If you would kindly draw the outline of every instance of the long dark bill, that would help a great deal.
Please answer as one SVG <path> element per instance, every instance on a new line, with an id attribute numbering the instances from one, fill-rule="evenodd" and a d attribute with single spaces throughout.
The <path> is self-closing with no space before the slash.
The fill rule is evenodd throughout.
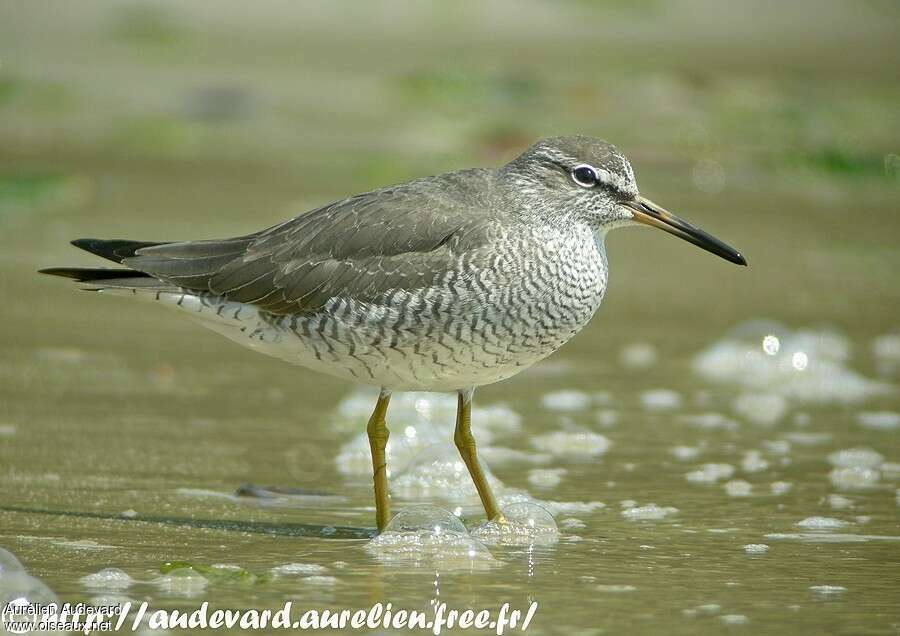
<path id="1" fill-rule="evenodd" d="M 666 210 L 648 199 L 639 196 L 635 200 L 622 203 L 633 211 L 635 221 L 651 226 L 656 227 L 696 245 L 733 263 L 746 266 L 747 262 L 741 253 L 723 242 Z"/>

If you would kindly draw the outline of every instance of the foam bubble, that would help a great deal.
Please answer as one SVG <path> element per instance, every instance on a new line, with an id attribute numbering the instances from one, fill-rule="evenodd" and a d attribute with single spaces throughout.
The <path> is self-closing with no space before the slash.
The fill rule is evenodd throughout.
<path id="1" fill-rule="evenodd" d="M 641 395 L 641 403 L 646 410 L 653 411 L 666 411 L 676 409 L 680 407 L 682 403 L 682 397 L 678 392 L 667 389 L 656 389 L 643 392 Z"/>
<path id="2" fill-rule="evenodd" d="M 629 344 L 622 348 L 619 354 L 619 361 L 621 365 L 629 369 L 636 370 L 645 370 L 655 365 L 658 358 L 658 354 L 656 349 L 652 344 L 644 342 L 638 342 Z"/>
<path id="3" fill-rule="evenodd" d="M 743 457 L 741 465 L 743 472 L 750 473 L 760 472 L 769 468 L 769 462 L 763 458 L 760 452 L 755 450 L 751 450 L 746 452 Z"/>
<path id="4" fill-rule="evenodd" d="M 694 483 L 714 483 L 721 479 L 727 479 L 731 477 L 735 471 L 734 467 L 728 464 L 720 463 L 706 463 L 700 469 L 689 472 L 685 475 L 687 481 Z"/>
<path id="5" fill-rule="evenodd" d="M 543 488 L 553 488 L 559 485 L 568 471 L 563 468 L 558 468 L 554 469 L 533 469 L 528 472 L 528 480 L 532 485 Z"/>
<path id="6" fill-rule="evenodd" d="M 847 588 L 843 586 L 831 585 L 815 585 L 808 588 L 814 594 L 821 597 L 830 597 L 839 595 L 844 593 Z"/>
<path id="7" fill-rule="evenodd" d="M 494 559 L 484 544 L 471 536 L 458 518 L 448 511 L 435 506 L 421 505 L 405 509 L 393 517 L 383 532 L 371 540 L 366 546 L 366 550 L 383 562 L 416 563 L 426 562 L 430 564 L 453 568 L 457 567 L 470 568 L 488 566 Z"/>
<path id="8" fill-rule="evenodd" d="M 756 392 L 772 393 L 807 403 L 857 402 L 872 396 L 884 393 L 890 389 L 886 384 L 865 377 L 846 366 L 850 356 L 850 340 L 835 331 L 806 329 L 793 331 L 779 324 L 769 321 L 751 321 L 739 325 L 724 337 L 712 344 L 694 358 L 694 369 L 699 375 L 712 382 L 737 386 Z M 772 337 L 777 338 L 778 346 L 774 347 Z"/>
<path id="9" fill-rule="evenodd" d="M 327 568 L 319 564 L 307 563 L 288 563 L 272 567 L 270 571 L 273 576 L 277 578 L 306 576 L 315 575 L 320 575 L 326 572 Z"/>
<path id="10" fill-rule="evenodd" d="M 335 585 L 339 582 L 338 578 L 333 576 L 316 575 L 312 575 L 301 579 L 302 583 L 310 585 L 315 585 L 327 587 L 331 587 Z"/>
<path id="11" fill-rule="evenodd" d="M 430 499 L 437 498 L 452 502 L 463 503 L 476 503 L 480 501 L 477 491 L 465 465 L 455 447 L 449 444 L 431 447 L 423 451 L 408 467 L 404 472 L 391 481 L 391 490 L 406 499 Z M 502 493 L 506 488 L 492 473 L 482 457 L 481 465 L 490 486 L 495 493 Z"/>
<path id="12" fill-rule="evenodd" d="M 896 372 L 900 367 L 900 333 L 890 333 L 878 337 L 873 340 L 871 348 L 880 374 L 890 374 Z"/>
<path id="13" fill-rule="evenodd" d="M 726 614 L 719 617 L 723 623 L 730 625 L 740 625 L 748 623 L 749 621 L 748 617 L 744 615 L 738 614 Z"/>
<path id="14" fill-rule="evenodd" d="M 831 508 L 835 510 L 843 510 L 853 508 L 853 504 L 852 500 L 844 496 L 837 494 L 830 494 L 827 499 Z"/>
<path id="15" fill-rule="evenodd" d="M 423 450 L 433 446 L 451 444 L 457 405 L 456 397 L 448 394 L 413 392 L 403 392 L 392 395 L 387 421 L 391 433 L 386 450 L 388 469 L 397 472 L 404 470 Z M 337 408 L 336 423 L 348 430 L 360 432 L 342 447 L 336 459 L 337 468 L 341 473 L 351 475 L 371 475 L 371 457 L 367 435 L 363 430 L 377 399 L 377 393 L 370 391 L 358 391 L 343 399 Z M 521 428 L 521 416 L 506 405 L 476 406 L 472 410 L 472 424 L 475 436 L 481 446 L 486 449 L 495 435 L 517 433 Z"/>
<path id="16" fill-rule="evenodd" d="M 591 397 L 587 394 L 583 392 L 575 390 L 564 390 L 548 393 L 542 396 L 542 404 L 545 409 L 570 412 L 583 410 L 589 407 L 591 403 Z"/>
<path id="17" fill-rule="evenodd" d="M 479 456 L 492 465 L 497 465 L 511 463 L 523 463 L 536 465 L 547 464 L 553 459 L 549 454 L 528 452 L 499 446 L 479 446 Z"/>
<path id="18" fill-rule="evenodd" d="M 132 585 L 134 581 L 127 573 L 118 568 L 110 567 L 82 577 L 79 581 L 87 588 L 98 590 L 123 591 Z"/>
<path id="19" fill-rule="evenodd" d="M 768 452 L 775 455 L 787 455 L 791 449 L 791 445 L 789 441 L 785 440 L 763 440 L 762 445 L 766 450 Z"/>
<path id="20" fill-rule="evenodd" d="M 849 522 L 834 518 L 817 516 L 813 516 L 804 519 L 794 525 L 802 528 L 814 530 L 829 530 L 843 528 L 849 526 Z"/>
<path id="21" fill-rule="evenodd" d="M 636 591 L 637 587 L 633 585 L 625 584 L 605 584 L 601 585 L 597 585 L 595 589 L 600 592 L 609 593 L 624 593 Z"/>
<path id="22" fill-rule="evenodd" d="M 685 415 L 677 416 L 677 420 L 705 430 L 736 430 L 738 427 L 738 422 L 719 413 L 715 412 L 708 412 L 699 414 Z"/>
<path id="23" fill-rule="evenodd" d="M 654 503 L 650 503 L 643 506 L 628 507 L 621 511 L 622 516 L 626 519 L 633 521 L 642 521 L 661 520 L 678 513 L 678 509 L 673 507 L 662 507 Z"/>
<path id="24" fill-rule="evenodd" d="M 833 466 L 841 468 L 847 467 L 876 468 L 883 463 L 884 458 L 880 453 L 868 448 L 852 448 L 838 451 L 833 453 L 828 456 L 828 460 Z"/>
<path id="25" fill-rule="evenodd" d="M 727 494 L 732 497 L 744 497 L 752 495 L 752 486 L 749 482 L 742 480 L 732 480 L 727 482 L 724 487 Z"/>
<path id="26" fill-rule="evenodd" d="M 538 502 L 554 515 L 567 514 L 589 514 L 605 508 L 606 504 L 600 501 L 557 501 L 543 500 Z"/>
<path id="27" fill-rule="evenodd" d="M 523 501 L 504 506 L 501 511 L 506 521 L 502 522 L 490 521 L 472 530 L 471 535 L 488 544 L 515 545 L 547 544 L 556 542 L 559 536 L 559 532 L 553 516 L 547 509 L 533 502 Z"/>
<path id="28" fill-rule="evenodd" d="M 836 468 L 829 473 L 829 478 L 832 484 L 837 488 L 843 490 L 847 490 L 868 489 L 876 486 L 880 478 L 880 473 L 876 470 L 860 466 L 850 466 L 852 467 Z"/>
<path id="29" fill-rule="evenodd" d="M 206 589 L 209 583 L 208 579 L 191 567 L 180 567 L 154 580 L 155 585 L 164 593 L 175 596 L 192 597 L 200 596 Z"/>
<path id="30" fill-rule="evenodd" d="M 793 443 L 803 446 L 814 446 L 823 444 L 831 440 L 833 436 L 831 433 L 823 432 L 810 433 L 802 432 L 790 432 L 783 435 L 785 439 Z"/>
<path id="31" fill-rule="evenodd" d="M 28 606 L 38 607 L 42 606 L 59 605 L 59 600 L 53 591 L 40 580 L 23 570 L 4 570 L 0 583 L 0 611 L 7 612 L 10 605 L 23 608 L 17 612 L 17 620 L 37 622 L 40 617 L 36 612 L 28 610 Z M 32 630 L 22 628 L 24 633 Z"/>
<path id="32" fill-rule="evenodd" d="M 4 548 L 0 548 L 0 580 L 3 580 L 6 576 L 16 572 L 24 572 L 25 568 L 17 558 L 10 552 Z"/>
<path id="33" fill-rule="evenodd" d="M 753 424 L 768 426 L 773 425 L 782 419 L 787 411 L 787 401 L 783 396 L 772 393 L 759 393 L 751 392 L 741 394 L 734 400 L 732 407 L 735 412 Z"/>
<path id="34" fill-rule="evenodd" d="M 772 495 L 779 496 L 787 493 L 793 488 L 793 484 L 789 482 L 783 481 L 775 481 L 770 484 L 770 491 Z"/>
<path id="35" fill-rule="evenodd" d="M 767 544 L 747 544 L 743 546 L 744 553 L 756 555 L 768 553 L 769 547 Z"/>
<path id="36" fill-rule="evenodd" d="M 669 449 L 670 454 L 675 458 L 681 461 L 688 461 L 697 457 L 701 451 L 699 447 L 681 446 L 676 446 Z"/>
<path id="37" fill-rule="evenodd" d="M 595 457 L 603 454 L 607 451 L 611 444 L 608 438 L 600 434 L 586 431 L 579 432 L 561 431 L 557 431 L 537 436 L 531 438 L 531 444 L 538 450 L 545 451 L 555 456 L 570 457 Z"/>

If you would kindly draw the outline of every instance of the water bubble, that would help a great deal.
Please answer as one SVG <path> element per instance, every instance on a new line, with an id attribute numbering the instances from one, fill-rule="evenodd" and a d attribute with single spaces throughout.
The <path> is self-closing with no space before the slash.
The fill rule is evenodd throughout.
<path id="1" fill-rule="evenodd" d="M 769 463 L 767 460 L 763 459 L 760 452 L 755 450 L 745 452 L 741 465 L 743 471 L 749 473 L 759 472 L 765 470 L 769 467 Z"/>
<path id="2" fill-rule="evenodd" d="M 611 593 L 624 593 L 636 591 L 637 587 L 633 585 L 625 584 L 608 584 L 604 585 L 598 585 L 595 589 L 600 592 Z"/>
<path id="3" fill-rule="evenodd" d="M 406 508 L 394 516 L 386 526 L 385 532 L 406 532 L 424 530 L 432 532 L 437 535 L 446 532 L 467 533 L 466 528 L 460 519 L 449 511 L 434 505 L 414 505 Z"/>
<path id="4" fill-rule="evenodd" d="M 270 571 L 275 578 L 290 577 L 307 576 L 314 575 L 320 575 L 328 570 L 322 565 L 310 563 L 289 563 L 272 567 Z"/>
<path id="5" fill-rule="evenodd" d="M 703 465 L 700 469 L 692 471 L 686 474 L 687 481 L 694 483 L 714 483 L 721 479 L 727 479 L 731 477 L 735 471 L 734 467 L 728 464 L 720 463 L 708 463 Z"/>
<path id="6" fill-rule="evenodd" d="M 835 585 L 815 585 L 808 588 L 815 595 L 822 598 L 834 597 L 843 594 L 847 589 L 847 587 Z"/>
<path id="7" fill-rule="evenodd" d="M 807 368 L 809 360 L 807 354 L 801 351 L 798 351 L 793 354 L 791 358 L 791 363 L 794 369 L 801 371 L 805 370 Z"/>
<path id="8" fill-rule="evenodd" d="M 829 479 L 836 488 L 843 490 L 867 489 L 876 486 L 880 478 L 880 473 L 876 470 L 860 466 L 850 466 L 852 467 L 836 468 L 829 473 Z"/>
<path id="9" fill-rule="evenodd" d="M 770 484 L 770 490 L 773 495 L 778 496 L 785 494 L 791 490 L 793 486 L 790 482 L 782 481 L 777 481 Z"/>
<path id="10" fill-rule="evenodd" d="M 708 412 L 706 413 L 678 415 L 677 419 L 690 425 L 706 430 L 736 430 L 739 424 L 734 420 L 727 417 L 720 413 L 714 412 Z"/>
<path id="11" fill-rule="evenodd" d="M 891 374 L 900 369 L 900 333 L 890 333 L 875 338 L 872 343 L 872 351 L 877 363 L 879 372 L 883 375 Z"/>
<path id="12" fill-rule="evenodd" d="M 756 555 L 768 553 L 769 547 L 767 544 L 747 544 L 743 546 L 743 550 L 748 554 L 752 554 Z"/>
<path id="13" fill-rule="evenodd" d="M 787 401 L 783 396 L 773 393 L 743 393 L 734 400 L 732 407 L 735 412 L 754 424 L 768 426 L 773 425 L 782 419 L 787 411 Z"/>
<path id="14" fill-rule="evenodd" d="M 470 536 L 462 522 L 451 512 L 435 506 L 424 505 L 407 508 L 393 517 L 383 532 L 371 540 L 366 546 L 366 550 L 383 562 L 422 563 L 449 568 L 464 568 L 483 567 L 492 563 L 494 559 L 484 544 Z"/>
<path id="15" fill-rule="evenodd" d="M 480 501 L 477 491 L 467 469 L 456 448 L 449 443 L 445 443 L 428 448 L 421 452 L 402 474 L 392 481 L 391 487 L 393 492 L 407 499 L 428 499 L 439 498 L 445 501 L 476 504 Z M 481 465 L 490 486 L 494 492 L 502 492 L 507 489 L 491 472 L 482 457 Z"/>
<path id="16" fill-rule="evenodd" d="M 643 506 L 630 507 L 621 511 L 622 516 L 629 520 L 638 521 L 661 520 L 678 513 L 678 509 L 673 507 L 665 507 L 659 506 L 654 503 L 650 503 Z"/>
<path id="17" fill-rule="evenodd" d="M 653 411 L 663 411 L 676 409 L 682 405 L 682 398 L 680 394 L 675 391 L 667 389 L 655 389 L 646 391 L 641 394 L 641 403 L 646 410 Z"/>
<path id="18" fill-rule="evenodd" d="M 106 568 L 95 573 L 87 575 L 81 578 L 80 582 L 89 589 L 119 591 L 129 588 L 134 581 L 127 573 L 118 568 Z"/>
<path id="19" fill-rule="evenodd" d="M 555 515 L 566 514 L 589 514 L 605 508 L 606 504 L 600 501 L 563 501 L 543 500 L 539 503 L 551 513 Z"/>
<path id="20" fill-rule="evenodd" d="M 623 367 L 635 370 L 645 370 L 651 367 L 657 362 L 658 356 L 657 350 L 653 345 L 644 342 L 630 343 L 622 349 L 619 354 L 619 360 Z"/>
<path id="21" fill-rule="evenodd" d="M 542 404 L 545 409 L 563 411 L 577 411 L 586 409 L 591 403 L 591 399 L 589 395 L 580 391 L 574 390 L 563 390 L 545 394 L 542 398 Z"/>
<path id="22" fill-rule="evenodd" d="M 5 549 L 0 548 L 0 580 L 3 580 L 6 576 L 15 572 L 24 572 L 25 568 L 17 558 L 12 553 Z"/>
<path id="23" fill-rule="evenodd" d="M 726 614 L 719 617 L 723 623 L 730 625 L 739 625 L 746 624 L 749 620 L 746 615 L 736 614 Z"/>
<path id="24" fill-rule="evenodd" d="M 859 425 L 870 429 L 887 431 L 900 429 L 900 413 L 885 411 L 879 412 L 861 412 L 856 415 L 856 419 Z"/>
<path id="25" fill-rule="evenodd" d="M 742 480 L 733 480 L 726 483 L 725 486 L 726 493 L 730 496 L 735 497 L 744 497 L 752 495 L 752 486 L 749 482 Z"/>
<path id="26" fill-rule="evenodd" d="M 4 614 L 15 611 L 16 621 L 37 623 L 41 617 L 38 612 L 38 607 L 59 606 L 59 600 L 52 590 L 41 581 L 23 570 L 8 570 L 0 580 L 0 609 Z M 19 633 L 33 630 L 29 628 Z"/>
<path id="27" fill-rule="evenodd" d="M 709 159 L 702 159 L 695 164 L 692 172 L 693 182 L 694 186 L 702 192 L 709 194 L 716 194 L 720 192 L 724 189 L 726 182 L 726 176 L 724 168 L 719 162 Z"/>
<path id="28" fill-rule="evenodd" d="M 777 354 L 780 348 L 780 341 L 778 337 L 774 335 L 770 334 L 764 337 L 762 343 L 762 347 L 766 354 L 773 356 Z"/>
<path id="29" fill-rule="evenodd" d="M 306 584 L 316 585 L 330 587 L 336 585 L 339 581 L 337 577 L 332 576 L 312 575 L 301 579 L 302 582 Z"/>
<path id="30" fill-rule="evenodd" d="M 514 545 L 548 544 L 556 542 L 559 536 L 559 532 L 555 521 L 551 513 L 545 508 L 533 502 L 521 501 L 504 506 L 501 510 L 505 520 L 504 522 L 490 521 L 474 529 L 471 535 L 489 544 Z"/>
<path id="31" fill-rule="evenodd" d="M 180 567 L 158 578 L 153 581 L 162 592 L 173 596 L 194 597 L 201 595 L 206 589 L 209 583 L 208 579 L 191 567 Z"/>
<path id="32" fill-rule="evenodd" d="M 551 453 L 555 456 L 572 457 L 594 457 L 604 454 L 610 446 L 610 440 L 603 435 L 586 431 L 579 432 L 563 431 L 556 431 L 549 433 L 532 437 L 530 442 L 534 448 Z"/>
<path id="33" fill-rule="evenodd" d="M 793 331 L 770 321 L 751 321 L 738 326 L 723 338 L 712 344 L 694 358 L 694 368 L 698 374 L 712 382 L 736 385 L 754 393 L 773 394 L 801 402 L 823 404 L 838 402 L 850 403 L 888 392 L 891 388 L 885 384 L 865 377 L 849 368 L 850 340 L 835 331 L 805 329 Z"/>
<path id="34" fill-rule="evenodd" d="M 813 516 L 804 519 L 796 524 L 799 527 L 815 530 L 829 530 L 843 528 L 849 525 L 849 522 L 834 518 L 817 516 Z"/>
<path id="35" fill-rule="evenodd" d="M 686 461 L 697 458 L 701 451 L 699 447 L 677 446 L 669 449 L 670 454 L 677 459 L 681 461 Z"/>
<path id="36" fill-rule="evenodd" d="M 528 480 L 532 485 L 543 488 L 553 488 L 559 485 L 563 477 L 568 472 L 563 468 L 555 469 L 533 469 L 528 472 Z"/>
<path id="37" fill-rule="evenodd" d="M 853 508 L 853 504 L 852 500 L 844 496 L 837 494 L 830 494 L 827 499 L 831 508 L 835 510 L 843 510 Z"/>
<path id="38" fill-rule="evenodd" d="M 828 456 L 829 462 L 836 467 L 847 467 L 876 468 L 883 463 L 884 457 L 878 452 L 868 448 L 853 448 L 849 449 L 844 449 L 833 453 Z"/>

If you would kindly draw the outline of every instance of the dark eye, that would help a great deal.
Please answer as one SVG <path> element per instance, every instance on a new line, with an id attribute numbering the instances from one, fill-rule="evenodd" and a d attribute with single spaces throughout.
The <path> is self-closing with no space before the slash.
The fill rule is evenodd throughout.
<path id="1" fill-rule="evenodd" d="M 596 185 L 598 181 L 598 177 L 595 169 L 587 165 L 579 165 L 572 170 L 571 175 L 574 181 L 579 185 L 583 187 L 592 187 Z"/>

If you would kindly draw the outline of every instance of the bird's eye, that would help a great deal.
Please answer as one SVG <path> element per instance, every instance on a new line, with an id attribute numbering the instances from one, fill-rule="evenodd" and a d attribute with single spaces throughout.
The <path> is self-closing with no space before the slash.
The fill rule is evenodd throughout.
<path id="1" fill-rule="evenodd" d="M 595 186 L 598 182 L 598 175 L 594 168 L 588 165 L 579 165 L 572 170 L 571 175 L 576 184 L 587 188 Z"/>

